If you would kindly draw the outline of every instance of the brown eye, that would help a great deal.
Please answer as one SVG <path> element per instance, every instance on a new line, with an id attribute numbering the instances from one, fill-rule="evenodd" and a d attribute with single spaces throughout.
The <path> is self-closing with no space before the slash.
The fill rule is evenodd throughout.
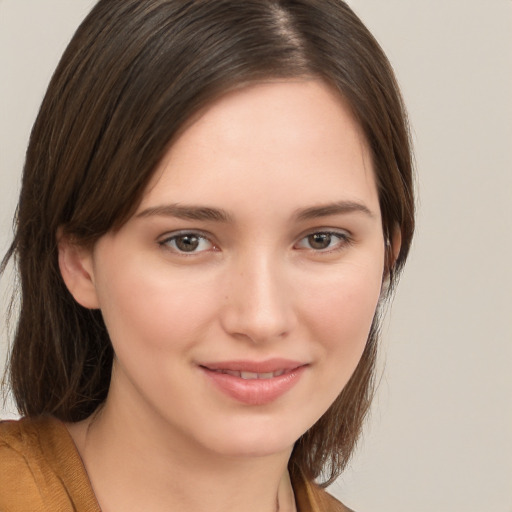
<path id="1" fill-rule="evenodd" d="M 175 242 L 176 246 L 180 251 L 187 252 L 193 252 L 198 248 L 199 244 L 199 237 L 192 235 L 184 235 L 182 236 L 176 237 Z"/>
<path id="2" fill-rule="evenodd" d="M 210 250 L 215 246 L 205 237 L 195 233 L 183 233 L 171 236 L 160 242 L 159 242 L 161 246 L 169 248 L 172 251 L 176 253 L 188 253 L 190 254 L 199 253 Z"/>
<path id="3" fill-rule="evenodd" d="M 307 237 L 310 247 L 317 250 L 327 249 L 330 246 L 332 238 L 331 234 L 327 233 L 315 233 Z"/>
<path id="4" fill-rule="evenodd" d="M 345 232 L 318 231 L 310 234 L 301 239 L 294 247 L 298 249 L 305 249 L 320 252 L 330 252 L 343 249 L 347 245 L 350 243 L 350 236 Z"/>

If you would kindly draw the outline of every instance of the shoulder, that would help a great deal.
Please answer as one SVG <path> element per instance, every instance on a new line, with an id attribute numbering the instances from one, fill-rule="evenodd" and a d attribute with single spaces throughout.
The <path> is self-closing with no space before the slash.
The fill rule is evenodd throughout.
<path id="1" fill-rule="evenodd" d="M 313 482 L 307 480 L 301 475 L 296 475 L 293 480 L 294 493 L 295 493 L 298 512 L 354 512 L 322 488 Z"/>
<path id="2" fill-rule="evenodd" d="M 41 464 L 41 452 L 38 446 L 37 434 L 29 423 L 25 420 L 0 422 L 0 473 L 2 477 L 2 485 L 0 489 L 0 510 L 23 510 L 23 506 L 28 510 L 43 510 L 43 503 L 39 491 L 39 481 L 44 474 Z"/>
<path id="3" fill-rule="evenodd" d="M 310 492 L 313 496 L 318 508 L 318 512 L 354 512 L 325 490 L 313 483 L 309 483 L 310 488 Z"/>
<path id="4" fill-rule="evenodd" d="M 64 425 L 57 420 L 49 417 L 47 418 L 42 418 L 0 421 L 0 453 L 2 456 L 0 459 L 0 464 L 4 465 L 8 464 L 13 465 L 20 470 L 24 467 L 30 467 L 36 464 L 41 465 L 45 463 L 47 449 L 51 447 L 52 438 L 59 435 L 60 429 L 65 429 Z"/>
<path id="5" fill-rule="evenodd" d="M 41 448 L 39 444 L 39 438 L 36 423 L 26 419 L 16 421 L 14 420 L 0 421 L 0 467 L 7 480 L 18 480 L 20 476 L 30 473 L 30 469 L 34 464 L 35 460 L 40 462 L 41 454 Z"/>
<path id="6" fill-rule="evenodd" d="M 0 496 L 0 511 L 17 512 L 26 511 L 41 512 L 49 510 L 58 510 L 64 512 L 75 510 L 72 494 L 73 487 L 84 484 L 81 461 L 64 424 L 54 418 L 46 417 L 33 419 L 27 418 L 16 421 L 0 421 L 0 473 L 1 477 Z M 66 481 L 71 478 L 71 485 Z"/>

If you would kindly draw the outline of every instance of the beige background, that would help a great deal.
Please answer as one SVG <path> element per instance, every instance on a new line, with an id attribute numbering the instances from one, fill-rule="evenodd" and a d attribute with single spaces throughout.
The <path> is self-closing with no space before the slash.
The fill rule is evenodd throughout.
<path id="1" fill-rule="evenodd" d="M 383 345 L 383 376 L 371 420 L 350 469 L 330 490 L 359 512 L 512 512 L 512 69 L 512 0 L 352 0 L 351 4 L 380 41 L 394 65 L 408 105 L 415 138 L 420 199 L 418 230 L 413 252 L 393 306 Z M 94 1 L 90 0 L 0 0 L 0 251 L 6 250 L 28 134 L 47 82 L 69 38 Z M 6 337 L 2 320 L 0 359 L 4 357 Z M 10 287 L 3 278 L 0 290 L 3 300 Z M 8 405 L 1 415 L 11 415 L 13 407 Z"/>

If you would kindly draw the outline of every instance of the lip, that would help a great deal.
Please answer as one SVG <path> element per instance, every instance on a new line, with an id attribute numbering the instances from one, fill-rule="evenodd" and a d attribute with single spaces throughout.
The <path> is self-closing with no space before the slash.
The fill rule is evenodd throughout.
<path id="1" fill-rule="evenodd" d="M 199 365 L 211 370 L 216 370 L 220 371 L 224 370 L 235 371 L 244 371 L 256 373 L 273 373 L 283 369 L 286 372 L 290 371 L 304 365 L 302 362 L 281 358 L 273 358 L 268 360 L 260 361 L 234 360 L 228 361 L 203 363 Z"/>
<path id="2" fill-rule="evenodd" d="M 218 389 L 231 398 L 239 402 L 249 405 L 265 405 L 276 400 L 287 392 L 297 384 L 308 365 L 301 362 L 277 358 L 264 361 L 245 361 L 241 360 L 206 363 L 199 365 L 200 370 Z M 239 376 L 223 372 L 248 372 L 260 374 L 278 373 L 277 376 L 263 378 L 245 379 Z"/>

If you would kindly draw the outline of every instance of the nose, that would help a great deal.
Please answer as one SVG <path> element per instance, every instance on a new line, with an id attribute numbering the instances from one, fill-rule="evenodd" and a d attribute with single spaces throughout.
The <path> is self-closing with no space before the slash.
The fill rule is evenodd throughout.
<path id="1" fill-rule="evenodd" d="M 224 330 L 232 336 L 242 339 L 247 339 L 254 343 L 267 343 L 281 339 L 291 332 L 295 325 L 296 317 L 293 302 L 293 294 L 287 278 L 285 265 L 279 263 L 266 256 L 261 256 L 246 259 L 238 264 L 235 270 L 231 269 L 230 276 L 226 281 L 225 295 L 226 299 L 221 316 L 221 320 Z"/>

